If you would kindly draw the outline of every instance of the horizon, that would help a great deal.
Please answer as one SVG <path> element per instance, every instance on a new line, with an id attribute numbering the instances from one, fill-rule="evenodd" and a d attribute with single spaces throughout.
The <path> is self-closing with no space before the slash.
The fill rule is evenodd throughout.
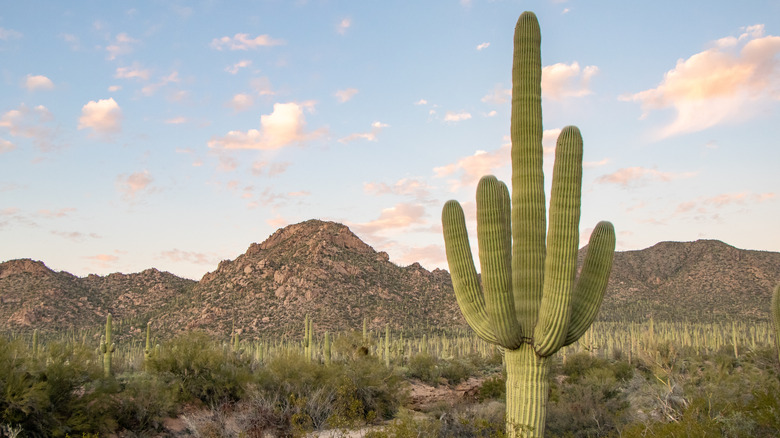
<path id="1" fill-rule="evenodd" d="M 196 280 L 283 227 L 316 217 L 344 224 L 362 240 L 402 267 L 418 262 L 428 270 L 447 269 L 439 216 L 445 201 L 456 198 L 465 208 L 472 244 L 476 250 L 474 199 L 478 177 L 492 173 L 508 183 L 509 92 L 514 23 L 524 10 L 534 11 L 541 23 L 542 43 L 545 174 L 549 190 L 555 137 L 564 125 L 577 125 L 585 138 L 580 248 L 599 219 L 615 224 L 618 252 L 645 249 L 664 241 L 718 240 L 740 249 L 780 252 L 780 235 L 770 232 L 780 216 L 777 175 L 772 165 L 780 160 L 777 119 L 780 102 L 780 3 L 772 2 L 690 4 L 665 1 L 627 6 L 617 1 L 592 5 L 570 0 L 488 2 L 465 0 L 427 4 L 333 4 L 325 2 L 133 3 L 84 5 L 48 1 L 11 3 L 0 14 L 0 260 L 32 259 L 78 276 L 139 272 L 151 268 Z"/>

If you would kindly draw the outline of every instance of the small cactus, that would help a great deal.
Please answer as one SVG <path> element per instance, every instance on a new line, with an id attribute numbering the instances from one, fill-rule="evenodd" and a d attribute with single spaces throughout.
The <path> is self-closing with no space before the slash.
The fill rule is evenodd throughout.
<path id="1" fill-rule="evenodd" d="M 106 336 L 101 338 L 100 351 L 103 357 L 104 377 L 109 378 L 112 374 L 112 353 L 115 351 L 116 347 L 112 340 L 112 317 L 110 313 L 106 316 Z"/>

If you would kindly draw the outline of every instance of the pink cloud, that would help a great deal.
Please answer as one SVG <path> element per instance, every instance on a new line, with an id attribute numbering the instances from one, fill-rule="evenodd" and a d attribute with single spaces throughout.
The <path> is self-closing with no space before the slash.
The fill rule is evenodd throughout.
<path id="1" fill-rule="evenodd" d="M 684 133 L 700 131 L 722 123 L 742 121 L 758 114 L 771 102 L 780 99 L 780 64 L 776 61 L 780 50 L 780 36 L 764 36 L 764 25 L 749 26 L 739 37 L 726 37 L 715 41 L 710 49 L 695 54 L 686 59 L 680 59 L 674 68 L 666 72 L 662 81 L 657 87 L 632 94 L 621 96 L 621 100 L 639 102 L 643 111 L 643 119 L 653 110 L 673 109 L 676 113 L 675 120 L 658 130 L 658 137 L 663 138 Z"/>
<path id="2" fill-rule="evenodd" d="M 90 101 L 82 107 L 82 113 L 79 119 L 78 129 L 92 129 L 95 133 L 105 135 L 117 133 L 121 131 L 122 111 L 120 105 L 112 98 L 95 101 Z"/>
<path id="3" fill-rule="evenodd" d="M 123 193 L 125 198 L 130 200 L 135 199 L 136 195 L 144 191 L 148 191 L 153 181 L 153 179 L 147 170 L 140 172 L 136 172 L 129 175 L 122 175 L 118 176 L 116 181 L 118 189 Z"/>
<path id="4" fill-rule="evenodd" d="M 39 105 L 31 109 L 22 103 L 18 109 L 10 110 L 0 116 L 0 127 L 7 129 L 11 136 L 18 137 L 31 138 L 39 149 L 46 151 L 51 150 L 54 146 L 54 131 L 49 125 L 54 119 L 52 114 L 44 105 Z M 0 150 L 7 151 L 15 147 L 10 141 L 4 140 L 0 143 Z"/>
<path id="5" fill-rule="evenodd" d="M 358 140 L 365 140 L 374 142 L 377 141 L 377 136 L 381 130 L 390 126 L 388 125 L 377 121 L 372 123 L 372 127 L 371 131 L 367 132 L 359 133 L 354 133 L 347 136 L 338 140 L 342 143 L 347 143 Z"/>
<path id="6" fill-rule="evenodd" d="M 54 84 L 48 77 L 41 75 L 32 75 L 28 74 L 24 83 L 24 87 L 31 91 L 40 90 L 50 90 L 54 88 Z"/>
<path id="7" fill-rule="evenodd" d="M 411 226 L 425 223 L 425 208 L 420 204 L 398 203 L 394 207 L 383 209 L 378 219 L 363 223 L 352 223 L 348 225 L 359 234 L 373 236 L 379 233 L 387 231 L 407 228 Z"/>
<path id="8" fill-rule="evenodd" d="M 617 170 L 617 171 L 600 177 L 595 181 L 598 183 L 611 184 L 615 184 L 625 188 L 632 186 L 643 185 L 653 181 L 667 182 L 678 179 L 690 178 L 696 175 L 696 172 L 687 172 L 681 173 L 663 172 L 655 169 L 640 167 L 630 167 Z"/>
<path id="9" fill-rule="evenodd" d="M 284 44 L 283 40 L 274 39 L 267 35 L 262 35 L 252 38 L 246 33 L 238 33 L 231 37 L 226 36 L 219 38 L 212 39 L 211 47 L 217 50 L 246 50 L 255 49 L 260 47 L 275 46 Z"/>
<path id="10" fill-rule="evenodd" d="M 349 88 L 342 90 L 337 90 L 334 95 L 340 103 L 344 103 L 350 100 L 358 93 L 358 89 L 354 88 Z"/>

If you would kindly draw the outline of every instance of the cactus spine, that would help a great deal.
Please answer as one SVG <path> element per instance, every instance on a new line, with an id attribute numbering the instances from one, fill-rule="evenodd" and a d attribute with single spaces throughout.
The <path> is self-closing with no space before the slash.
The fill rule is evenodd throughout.
<path id="1" fill-rule="evenodd" d="M 611 268 L 615 244 L 614 228 L 610 222 L 600 222 L 593 231 L 580 277 L 576 282 L 582 174 L 582 140 L 579 130 L 571 125 L 563 129 L 557 142 L 550 203 L 549 224 L 547 228 L 542 161 L 541 67 L 539 23 L 532 12 L 523 12 L 515 27 L 511 126 L 512 198 L 505 184 L 492 176 L 483 177 L 477 187 L 477 230 L 482 277 L 482 291 L 470 249 L 463 211 L 458 201 L 448 201 L 443 208 L 442 219 L 446 251 L 457 301 L 465 318 L 474 331 L 486 341 L 504 347 L 507 373 L 507 435 L 541 437 L 544 433 L 549 382 L 550 356 L 561 348 L 574 342 L 585 333 L 595 318 L 601 303 Z"/>
<path id="2" fill-rule="evenodd" d="M 103 356 L 104 377 L 110 377 L 112 374 L 112 354 L 115 350 L 115 345 L 112 341 L 112 317 L 110 313 L 106 316 L 106 332 L 105 337 L 101 340 L 100 351 Z"/>
<path id="3" fill-rule="evenodd" d="M 780 284 L 778 284 L 774 291 L 771 302 L 771 310 L 770 310 L 774 327 L 774 336 L 778 355 L 778 359 L 780 362 Z"/>

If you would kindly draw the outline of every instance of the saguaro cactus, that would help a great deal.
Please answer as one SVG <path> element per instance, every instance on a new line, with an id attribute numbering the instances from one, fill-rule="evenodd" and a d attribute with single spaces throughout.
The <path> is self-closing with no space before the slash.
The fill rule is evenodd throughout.
<path id="1" fill-rule="evenodd" d="M 780 362 L 780 284 L 778 284 L 774 291 L 771 302 L 771 313 L 775 331 L 774 334 L 776 346 L 778 354 L 778 359 Z"/>
<path id="2" fill-rule="evenodd" d="M 100 351 L 103 356 L 104 377 L 110 377 L 112 373 L 111 364 L 112 366 L 112 354 L 115 350 L 115 345 L 112 341 L 112 317 L 110 313 L 106 316 L 106 332 L 105 337 L 101 340 Z"/>
<path id="3" fill-rule="evenodd" d="M 544 433 L 549 385 L 550 356 L 584 334 L 595 318 L 601 303 L 611 269 L 615 243 L 614 227 L 608 222 L 600 222 L 593 230 L 580 276 L 576 280 L 582 177 L 582 140 L 579 130 L 573 126 L 565 127 L 558 137 L 553 175 L 548 226 L 547 226 L 542 164 L 543 151 L 542 144 L 540 31 L 536 15 L 524 11 L 515 27 L 511 127 L 512 199 L 505 184 L 492 176 L 482 177 L 477 188 L 477 229 L 482 285 L 475 269 L 468 238 L 463 210 L 457 201 L 448 201 L 443 208 L 442 219 L 446 251 L 457 301 L 465 318 L 474 331 L 485 340 L 504 348 L 507 374 L 507 436 L 541 437 Z"/>

